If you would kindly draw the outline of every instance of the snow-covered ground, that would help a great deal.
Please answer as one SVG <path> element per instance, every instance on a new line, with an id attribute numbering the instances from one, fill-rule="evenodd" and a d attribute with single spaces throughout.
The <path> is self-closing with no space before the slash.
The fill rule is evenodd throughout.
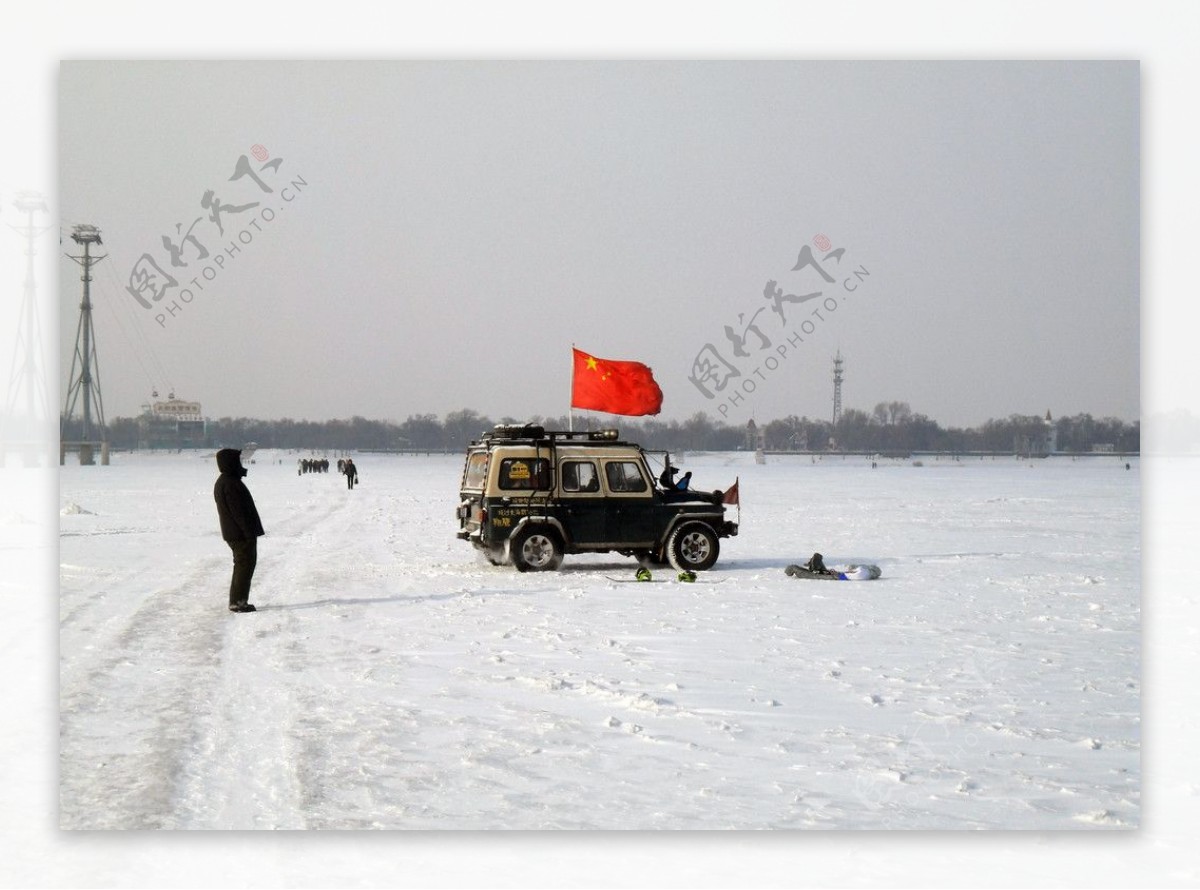
<path id="1" fill-rule="evenodd" d="M 724 488 L 740 477 L 742 529 L 701 583 L 628 583 L 636 564 L 618 556 L 568 557 L 558 573 L 526 574 L 488 565 L 454 537 L 460 457 L 355 455 L 362 484 L 349 492 L 339 474 L 297 475 L 297 453 L 259 451 L 247 478 L 266 526 L 252 598 L 260 612 L 233 616 L 225 607 L 231 557 L 216 528 L 212 454 L 115 454 L 111 466 L 60 468 L 60 827 L 71 829 L 1132 829 L 1141 822 L 1140 462 L 1114 458 L 885 461 L 777 456 L 758 466 L 749 454 L 691 454 L 682 461 L 698 488 Z M 878 582 L 839 583 L 792 580 L 782 570 L 816 550 L 830 563 L 868 560 L 884 569 Z"/>

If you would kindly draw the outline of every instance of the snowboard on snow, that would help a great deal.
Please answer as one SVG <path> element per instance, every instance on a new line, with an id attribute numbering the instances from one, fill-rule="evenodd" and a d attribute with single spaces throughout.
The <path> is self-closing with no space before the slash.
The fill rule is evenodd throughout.
<path id="1" fill-rule="evenodd" d="M 717 584 L 729 579 L 709 580 L 696 578 L 689 580 L 684 580 L 677 577 L 669 578 L 636 577 L 632 578 L 616 578 L 605 575 L 606 579 L 616 583 L 678 583 Z"/>

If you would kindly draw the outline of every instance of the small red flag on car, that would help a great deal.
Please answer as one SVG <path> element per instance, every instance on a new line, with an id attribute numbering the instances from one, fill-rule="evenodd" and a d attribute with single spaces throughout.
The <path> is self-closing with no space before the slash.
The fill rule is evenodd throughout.
<path id="1" fill-rule="evenodd" d="M 734 484 L 727 490 L 723 493 L 722 504 L 740 505 L 740 498 L 739 487 L 740 477 L 737 477 Z"/>

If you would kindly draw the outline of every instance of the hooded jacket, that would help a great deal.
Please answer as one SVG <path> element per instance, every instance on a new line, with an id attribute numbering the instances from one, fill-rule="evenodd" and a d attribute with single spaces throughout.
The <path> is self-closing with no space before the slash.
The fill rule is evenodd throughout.
<path id="1" fill-rule="evenodd" d="M 216 458 L 220 474 L 214 486 L 214 495 L 220 522 L 222 536 L 225 541 L 238 541 L 249 540 L 265 534 L 252 496 L 242 479 L 248 471 L 241 466 L 240 458 L 241 450 L 228 448 L 218 451 Z"/>

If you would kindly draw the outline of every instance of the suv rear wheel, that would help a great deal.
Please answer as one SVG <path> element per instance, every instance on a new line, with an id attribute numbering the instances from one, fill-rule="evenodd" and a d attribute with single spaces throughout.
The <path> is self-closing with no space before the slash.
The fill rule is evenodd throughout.
<path id="1" fill-rule="evenodd" d="M 512 538 L 510 544 L 510 553 L 513 564 L 518 571 L 550 571 L 558 569 L 563 557 L 563 547 L 557 533 L 547 527 L 534 527 L 520 530 Z"/>
<path id="2" fill-rule="evenodd" d="M 706 570 L 716 563 L 719 553 L 719 539 L 709 525 L 697 522 L 680 525 L 671 533 L 668 539 L 666 549 L 670 565 L 680 571 L 697 571 Z"/>

